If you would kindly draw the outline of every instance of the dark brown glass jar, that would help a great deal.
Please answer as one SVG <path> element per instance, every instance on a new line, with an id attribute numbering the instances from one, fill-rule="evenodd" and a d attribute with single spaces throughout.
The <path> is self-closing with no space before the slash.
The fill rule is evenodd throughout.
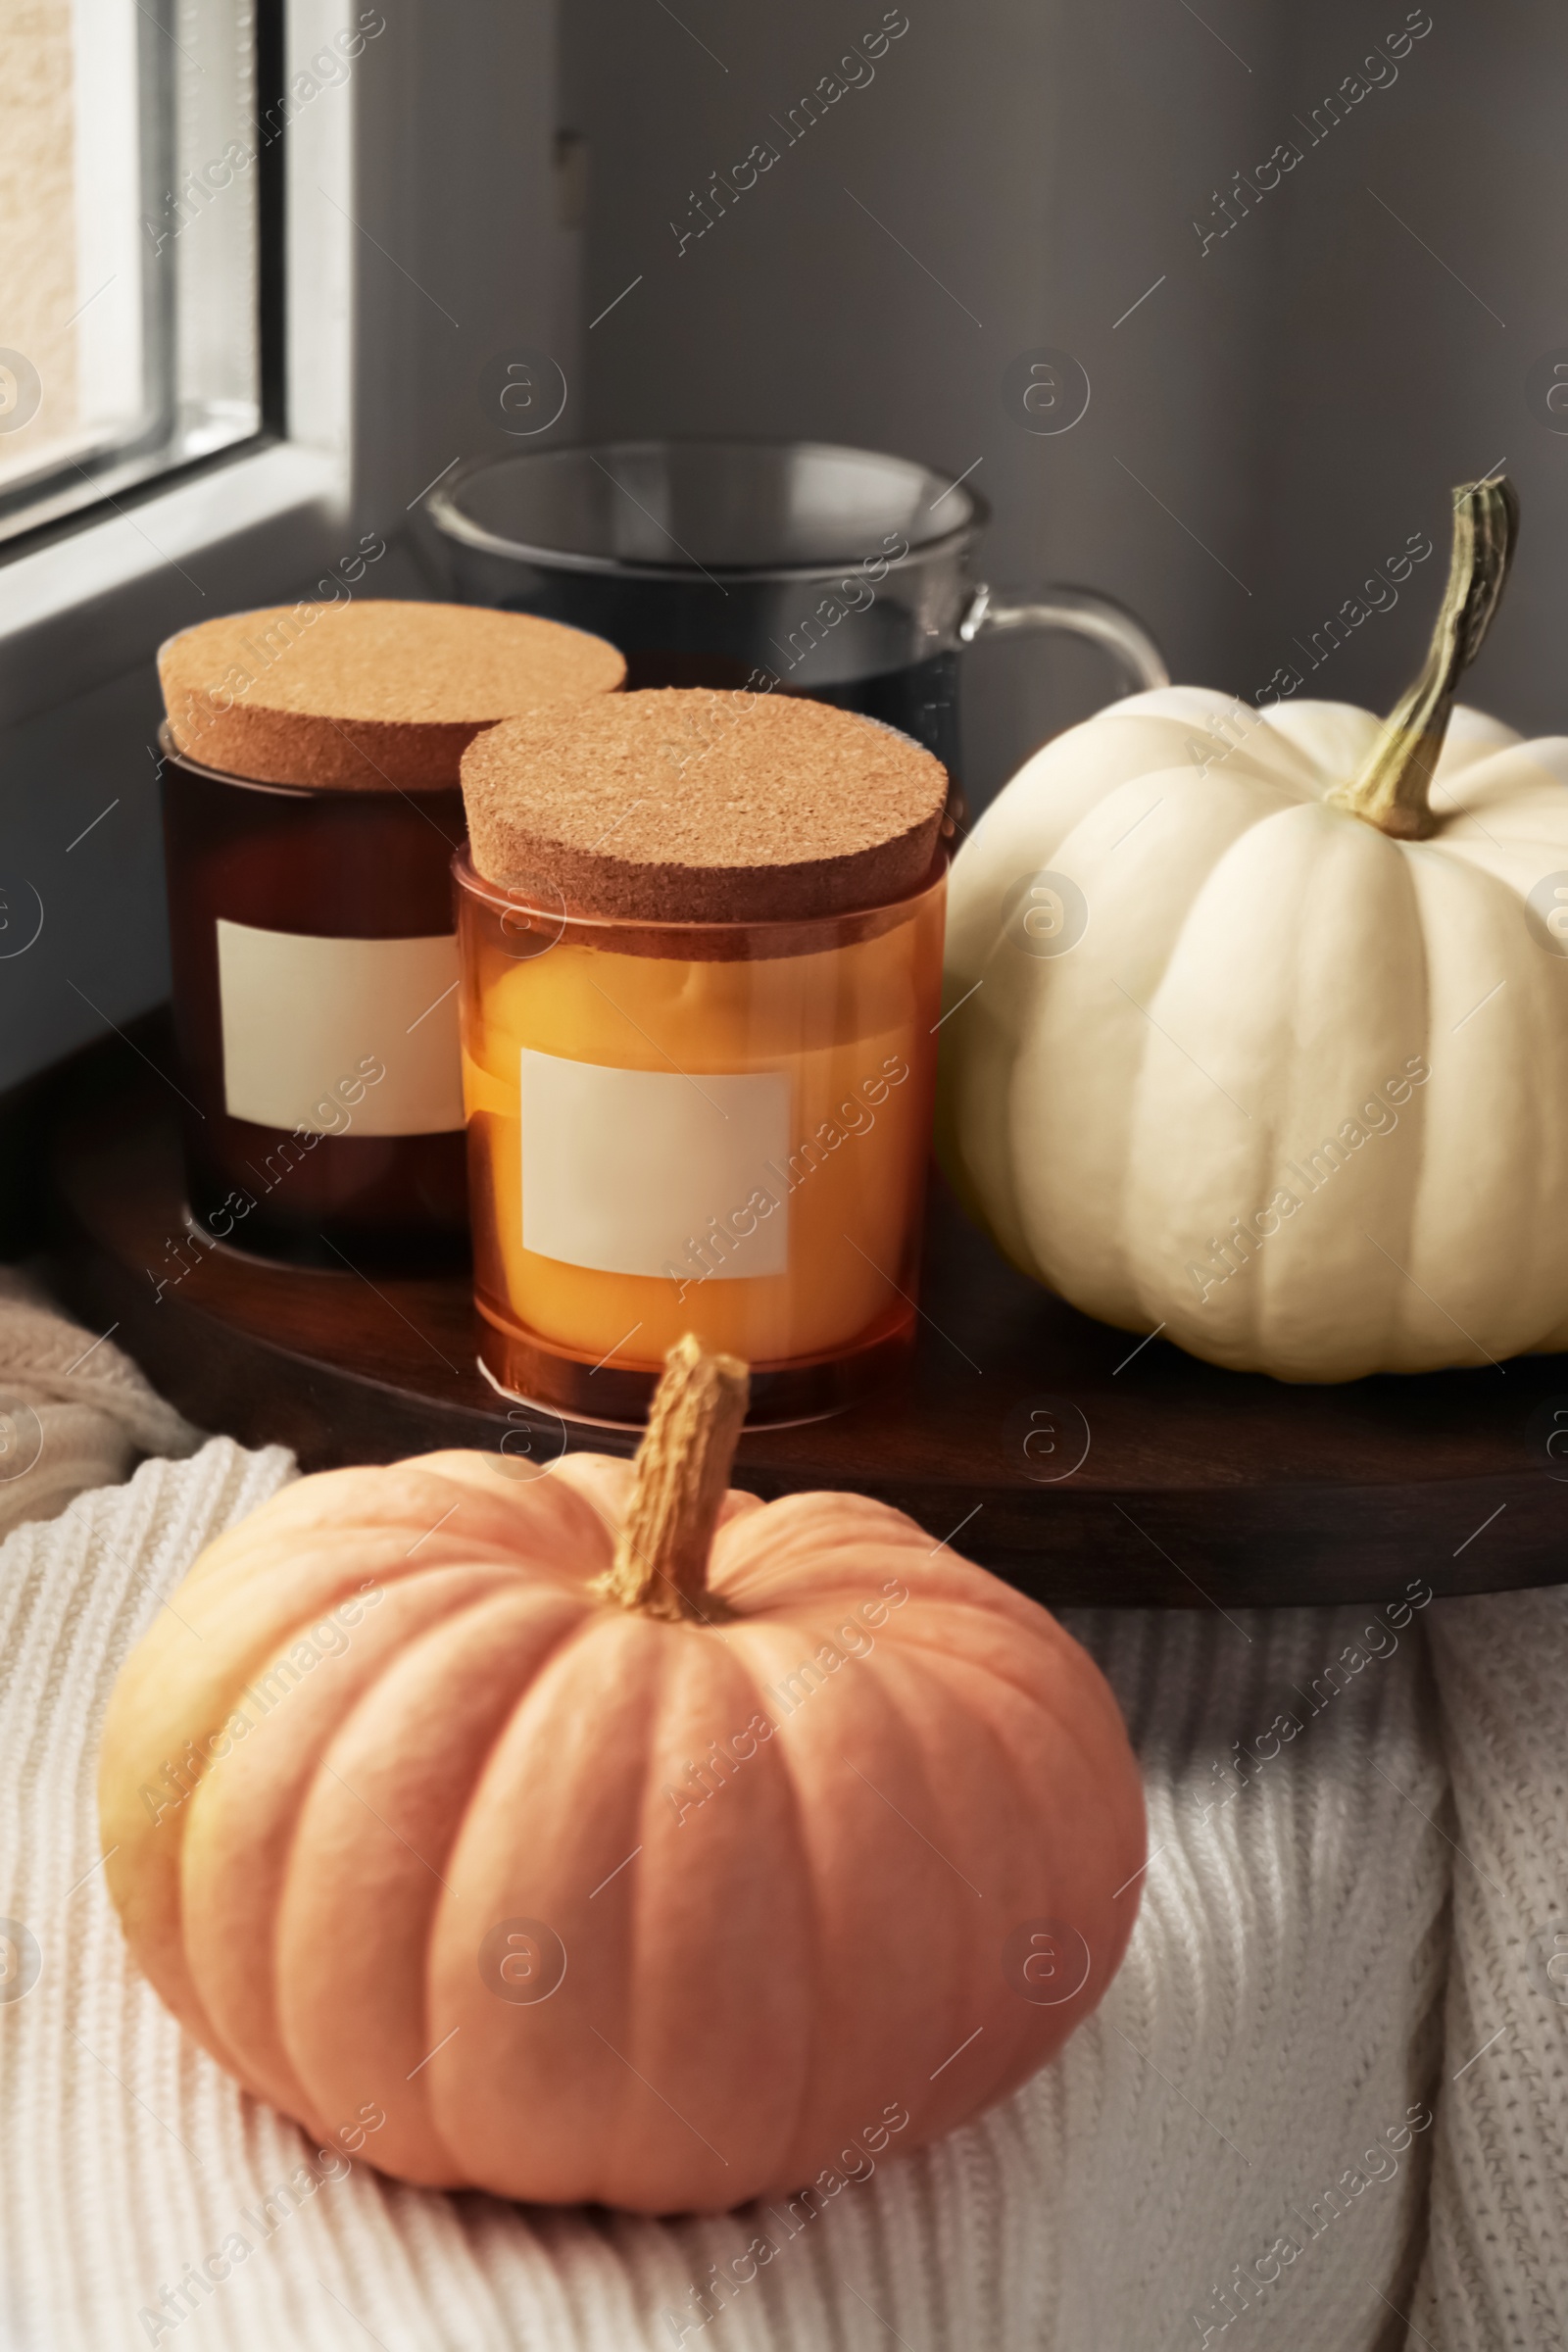
<path id="1" fill-rule="evenodd" d="M 553 622 L 468 608 L 364 599 L 224 616 L 169 641 L 158 657 L 169 718 L 161 737 L 174 1016 L 181 1057 L 189 1208 L 204 1239 L 300 1263 L 409 1268 L 462 1259 L 466 1251 L 466 1178 L 450 862 L 466 830 L 458 772 L 463 750 L 500 717 L 586 701 L 619 688 L 625 666 L 612 646 Z"/>
<path id="2" fill-rule="evenodd" d="M 190 1211 L 203 1234 L 234 1246 L 315 1264 L 461 1261 L 466 1246 L 466 1188 L 449 859 L 465 833 L 462 792 L 331 792 L 261 783 L 209 770 L 173 752 L 165 730 L 163 799 L 175 1026 L 183 1068 L 185 1148 Z"/>

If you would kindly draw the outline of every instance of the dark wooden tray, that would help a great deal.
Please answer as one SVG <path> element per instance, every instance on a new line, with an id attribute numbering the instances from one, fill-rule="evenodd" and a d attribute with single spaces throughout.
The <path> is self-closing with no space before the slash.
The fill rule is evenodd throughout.
<path id="1" fill-rule="evenodd" d="M 1171 1348 L 1098 1325 L 1028 1284 L 968 1227 L 938 1186 L 930 1214 L 919 1346 L 908 1375 L 874 1400 L 827 1420 L 744 1437 L 735 1479 L 765 1497 L 810 1488 L 852 1488 L 895 1503 L 931 1532 L 1049 1604 L 1245 1606 L 1392 1600 L 1421 1579 L 1437 1595 L 1568 1581 L 1568 1462 L 1547 1451 L 1554 1428 L 1568 1432 L 1568 1358 L 1524 1358 L 1483 1370 L 1310 1389 L 1216 1371 Z M 174 1095 L 154 1031 L 148 1051 L 112 1041 L 79 1060 L 57 1093 L 47 1133 L 53 1280 L 76 1312 L 126 1349 L 193 1421 L 252 1444 L 284 1443 L 312 1469 L 463 1445 L 546 1460 L 565 1446 L 629 1453 L 635 1436 L 509 1410 L 476 1370 L 472 1308 L 465 1279 L 291 1270 L 191 1240 L 184 1215 Z"/>

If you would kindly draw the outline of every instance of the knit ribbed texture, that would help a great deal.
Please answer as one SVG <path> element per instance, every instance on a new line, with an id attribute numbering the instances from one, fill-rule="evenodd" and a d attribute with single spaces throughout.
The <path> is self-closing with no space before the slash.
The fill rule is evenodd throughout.
<path id="1" fill-rule="evenodd" d="M 1568 2345 L 1568 1743 L 1563 1721 L 1568 1689 L 1568 1592 L 1552 1590 L 1434 1605 L 1430 1628 L 1454 1801 L 1453 1953 L 1447 1987 L 1444 2075 L 1436 2140 L 1430 2251 L 1413 2319 L 1425 2337 L 1447 2352 L 1562 2352 Z"/>
<path id="2" fill-rule="evenodd" d="M 994 2341 L 1162 2352 L 1165 2347 L 1243 2344 L 1254 2352 L 1351 2352 L 1383 2342 L 1394 2303 L 1405 2310 L 1419 2253 L 1431 2134 L 1403 2130 L 1432 2094 L 1445 1951 L 1448 1849 L 1431 1821 L 1445 1795 L 1419 1622 L 1396 1634 L 1373 1611 L 1066 1615 L 1105 1669 L 1122 1703 L 1147 1781 L 1151 1854 L 1144 1907 L 1129 1959 L 1102 2011 L 1018 2104 L 1041 2117 L 1038 2206 L 1057 2238 L 1043 2328 L 1027 2338 L 1006 2328 Z"/>
<path id="3" fill-rule="evenodd" d="M 130 1966 L 97 1868 L 94 1788 L 98 1729 L 118 1664 L 205 1543 L 278 1488 L 290 1461 L 216 1440 L 187 1463 L 155 1462 L 0 1545 L 0 1908 L 37 1938 L 38 1982 L 0 2008 L 0 2332 L 6 2352 L 110 2352 L 154 2341 L 225 2352 L 333 2352 L 373 2339 L 390 2352 L 624 2352 L 680 2342 L 737 2352 L 1152 2352 L 1204 2341 L 1293 2352 L 1375 2352 L 1413 2293 L 1430 2130 L 1372 2168 L 1365 2156 L 1432 2093 L 1451 1850 L 1439 1831 L 1446 1792 L 1418 1625 L 1385 1657 L 1324 1671 L 1361 1642 L 1365 1611 L 1091 1615 L 1072 1621 L 1116 1685 L 1148 1778 L 1152 1855 L 1131 1955 L 1105 2003 L 1057 2062 L 1003 2107 L 925 2153 L 881 2166 L 806 2224 L 781 2207 L 672 2225 L 405 2189 L 359 2161 L 332 2180 L 300 2131 L 246 2096 L 181 2032 Z M 236 2236 L 245 2255 L 179 2319 L 178 2281 Z M 1284 1713 L 1301 1729 L 1243 1784 L 1228 1762 Z M 269 2225 L 261 2201 L 303 2166 L 304 2202 Z M 1271 2245 L 1287 2236 L 1301 2248 L 1267 2285 Z M 773 2250 L 752 2277 L 744 2249 L 760 2237 Z"/>

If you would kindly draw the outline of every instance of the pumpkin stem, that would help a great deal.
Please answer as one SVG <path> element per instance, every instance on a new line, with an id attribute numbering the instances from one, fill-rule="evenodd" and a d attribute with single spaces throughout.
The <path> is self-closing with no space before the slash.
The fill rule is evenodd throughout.
<path id="1" fill-rule="evenodd" d="M 749 1396 L 748 1365 L 734 1356 L 707 1352 L 694 1335 L 688 1333 L 669 1351 L 635 1462 L 635 1487 L 617 1540 L 614 1562 L 593 1589 L 623 1606 L 672 1621 L 712 1619 L 728 1613 L 707 1588 L 709 1554 Z"/>
<path id="2" fill-rule="evenodd" d="M 1501 478 L 1458 486 L 1453 493 L 1453 541 L 1447 585 L 1427 657 L 1418 676 L 1391 713 L 1373 749 L 1352 782 L 1329 796 L 1329 805 L 1342 808 L 1397 839 L 1427 839 L 1443 821 L 1430 808 L 1429 793 L 1462 673 L 1479 651 L 1501 595 L 1518 536 L 1519 501 L 1511 482 Z"/>

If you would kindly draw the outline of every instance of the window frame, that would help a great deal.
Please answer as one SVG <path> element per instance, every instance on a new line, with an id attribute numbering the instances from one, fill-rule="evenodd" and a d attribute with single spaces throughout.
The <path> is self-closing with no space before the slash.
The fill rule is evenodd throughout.
<path id="1" fill-rule="evenodd" d="M 464 305 L 500 318 L 523 299 L 552 282 L 552 223 L 538 192 L 547 186 L 554 84 L 554 9 L 550 0 L 466 0 L 463 32 L 426 24 L 421 0 L 375 0 L 385 26 L 345 82 L 291 114 L 264 209 L 264 418 L 263 433 L 0 546 L 0 710 L 8 726 L 37 715 L 149 662 L 163 638 L 199 619 L 290 597 L 352 551 L 365 525 L 405 534 L 430 450 L 458 447 L 468 403 L 458 397 L 417 410 L 384 396 L 424 327 L 397 254 L 409 252 L 422 206 L 438 206 L 453 124 L 495 105 L 474 92 L 488 55 L 523 67 L 523 87 L 513 81 L 515 141 L 498 138 L 465 169 L 502 228 L 465 280 Z M 361 0 L 280 0 L 276 88 L 361 11 Z M 410 123 L 423 121 L 429 134 L 411 143 Z"/>

